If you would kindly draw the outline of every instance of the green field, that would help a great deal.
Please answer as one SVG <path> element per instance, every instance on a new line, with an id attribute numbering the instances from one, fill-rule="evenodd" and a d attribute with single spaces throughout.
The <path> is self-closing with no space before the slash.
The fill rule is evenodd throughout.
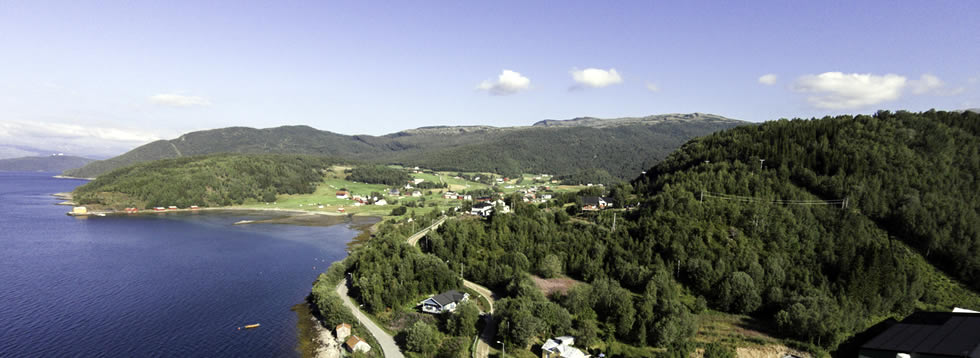
<path id="1" fill-rule="evenodd" d="M 388 191 L 394 187 L 378 184 L 359 183 L 346 180 L 345 170 L 350 167 L 335 166 L 329 170 L 313 194 L 277 195 L 275 203 L 253 203 L 242 205 L 243 207 L 263 209 L 298 210 L 340 215 L 347 214 L 374 216 L 390 216 L 392 209 L 402 205 L 415 206 L 409 207 L 406 216 L 415 211 L 427 213 L 434 209 L 445 210 L 461 205 L 463 201 L 443 198 L 442 193 L 446 191 L 458 192 L 491 188 L 489 185 L 456 177 L 459 172 L 436 172 L 428 171 L 416 173 L 406 167 L 411 177 L 431 182 L 448 184 L 448 188 L 424 189 L 405 189 L 404 186 L 398 188 L 402 195 L 398 196 L 388 195 Z M 556 193 L 582 190 L 585 186 L 569 186 L 548 183 L 549 177 L 544 177 L 540 180 L 533 180 L 539 175 L 525 174 L 523 182 L 519 185 L 517 177 L 496 185 L 505 195 L 532 187 L 547 186 Z M 345 189 L 353 195 L 368 196 L 375 192 L 384 195 L 389 205 L 362 205 L 356 206 L 354 201 L 347 199 L 337 199 L 336 192 Z M 493 176 L 489 173 L 462 173 L 471 176 Z M 410 194 L 416 190 L 421 191 L 422 197 L 414 197 Z"/>

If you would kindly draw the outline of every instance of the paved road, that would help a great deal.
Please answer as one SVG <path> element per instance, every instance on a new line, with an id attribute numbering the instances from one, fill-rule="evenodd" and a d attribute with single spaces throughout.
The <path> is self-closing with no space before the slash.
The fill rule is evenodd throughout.
<path id="1" fill-rule="evenodd" d="M 405 358 L 394 341 L 394 338 L 378 326 L 361 312 L 348 295 L 347 279 L 346 278 L 337 286 L 336 291 L 343 301 L 344 305 L 348 307 L 361 324 L 365 326 L 378 342 L 382 349 L 385 358 Z"/>
<path id="2" fill-rule="evenodd" d="M 428 227 L 423 229 L 409 237 L 407 240 L 410 245 L 415 246 L 420 239 L 426 235 L 430 231 L 437 228 L 446 221 L 447 217 L 444 216 L 438 220 Z"/>
<path id="3" fill-rule="evenodd" d="M 489 304 L 490 305 L 489 310 L 491 320 L 485 325 L 483 331 L 480 335 L 476 350 L 476 357 L 484 358 L 488 357 L 491 343 L 493 345 L 497 324 L 497 320 L 492 315 L 494 311 L 495 297 L 489 289 L 470 281 L 464 279 L 464 286 L 473 290 L 485 297 Z"/>

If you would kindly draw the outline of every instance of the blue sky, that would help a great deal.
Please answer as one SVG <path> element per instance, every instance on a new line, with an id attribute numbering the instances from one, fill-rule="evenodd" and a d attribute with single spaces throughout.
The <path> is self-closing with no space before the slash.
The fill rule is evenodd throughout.
<path id="1" fill-rule="evenodd" d="M 171 138 L 188 131 L 238 125 L 256 127 L 302 124 L 345 134 L 383 134 L 425 125 L 528 125 L 541 119 L 636 116 L 665 113 L 707 112 L 752 121 L 846 113 L 870 113 L 878 109 L 961 109 L 980 106 L 980 26 L 976 22 L 980 1 L 900 1 L 642 2 L 447 1 L 397 2 L 107 1 L 93 2 L 19 1 L 0 3 L 0 144 L 22 145 L 104 155 L 115 154 L 157 138 Z"/>

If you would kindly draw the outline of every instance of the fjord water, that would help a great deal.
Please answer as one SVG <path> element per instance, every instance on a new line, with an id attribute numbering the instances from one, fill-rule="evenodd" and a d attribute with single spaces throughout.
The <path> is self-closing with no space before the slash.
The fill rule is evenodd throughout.
<path id="1" fill-rule="evenodd" d="M 331 262 L 345 257 L 345 244 L 358 233 L 346 224 L 323 227 L 264 224 L 250 225 L 231 225 L 239 220 L 264 218 L 274 214 L 257 212 L 235 213 L 175 213 L 112 217 L 76 218 L 64 215 L 71 207 L 53 205 L 59 200 L 49 194 L 70 191 L 85 181 L 52 178 L 50 173 L 0 173 L 0 357 L 59 356 L 141 356 L 213 357 L 218 356 L 296 356 L 296 316 L 289 307 L 303 301 L 316 277 Z M 237 330 L 238 326 L 259 322 L 262 327 L 252 330 Z"/>

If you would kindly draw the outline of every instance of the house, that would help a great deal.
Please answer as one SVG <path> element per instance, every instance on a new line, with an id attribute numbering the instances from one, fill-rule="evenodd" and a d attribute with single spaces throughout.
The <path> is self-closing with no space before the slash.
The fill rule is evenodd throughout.
<path id="1" fill-rule="evenodd" d="M 959 357 L 980 358 L 980 314 L 955 312 L 916 312 L 899 322 L 892 322 L 881 332 L 861 345 L 857 356 L 863 358 L 926 357 Z"/>
<path id="2" fill-rule="evenodd" d="M 420 303 L 423 312 L 438 314 L 445 312 L 454 312 L 458 304 L 467 301 L 469 297 L 469 294 L 453 290 L 451 290 L 428 298 Z"/>
<path id="3" fill-rule="evenodd" d="M 381 199 L 374 202 L 374 205 L 387 205 L 387 203 L 385 199 Z"/>
<path id="4" fill-rule="evenodd" d="M 413 197 L 421 197 L 422 195 L 422 193 L 421 192 L 416 190 L 417 191 L 413 191 L 411 195 Z"/>
<path id="5" fill-rule="evenodd" d="M 613 206 L 613 203 L 611 199 L 606 197 L 583 197 L 582 201 L 583 203 L 582 210 L 592 211 L 604 209 Z"/>
<path id="6" fill-rule="evenodd" d="M 443 198 L 448 199 L 455 199 L 457 196 L 456 192 L 448 191 L 443 194 Z"/>
<path id="7" fill-rule="evenodd" d="M 170 206 L 169 205 L 168 210 L 177 210 L 177 207 L 175 206 Z"/>
<path id="8" fill-rule="evenodd" d="M 195 205 L 191 205 L 190 208 L 192 210 L 198 210 L 199 208 L 199 206 Z"/>
<path id="9" fill-rule="evenodd" d="M 399 190 L 397 189 L 393 189 L 389 190 L 389 195 L 395 196 L 399 196 L 401 195 Z"/>
<path id="10" fill-rule="evenodd" d="M 541 346 L 542 353 L 541 358 L 586 358 L 590 357 L 577 348 L 571 347 L 574 343 L 574 337 L 568 336 L 564 336 L 555 338 L 549 339 Z"/>
<path id="11" fill-rule="evenodd" d="M 344 344 L 346 349 L 351 352 L 366 352 L 370 351 L 371 347 L 362 339 L 355 335 L 353 335 L 348 338 Z"/>
<path id="12" fill-rule="evenodd" d="M 340 323 L 342 324 L 337 325 L 335 329 L 335 335 L 337 339 L 342 341 L 346 338 L 351 335 L 351 331 L 352 327 L 350 324 L 344 323 Z"/>
<path id="13" fill-rule="evenodd" d="M 73 207 L 72 214 L 75 215 L 87 215 L 88 212 L 86 207 L 83 206 Z"/>
<path id="14" fill-rule="evenodd" d="M 348 192 L 346 191 L 337 191 L 336 194 L 335 193 L 337 199 L 348 199 L 350 196 Z"/>
<path id="15" fill-rule="evenodd" d="M 488 217 L 492 213 L 493 209 L 493 205 L 488 202 L 481 202 L 472 206 L 471 210 L 471 214 L 480 216 L 484 217 Z"/>
<path id="16" fill-rule="evenodd" d="M 153 210 L 159 212 L 165 211 L 167 209 L 163 207 L 154 207 Z"/>
<path id="17" fill-rule="evenodd" d="M 505 214 L 510 212 L 510 209 L 503 200 L 502 200 L 497 199 L 499 200 L 497 200 L 493 202 L 494 206 L 499 206 L 501 209 L 501 213 Z"/>

